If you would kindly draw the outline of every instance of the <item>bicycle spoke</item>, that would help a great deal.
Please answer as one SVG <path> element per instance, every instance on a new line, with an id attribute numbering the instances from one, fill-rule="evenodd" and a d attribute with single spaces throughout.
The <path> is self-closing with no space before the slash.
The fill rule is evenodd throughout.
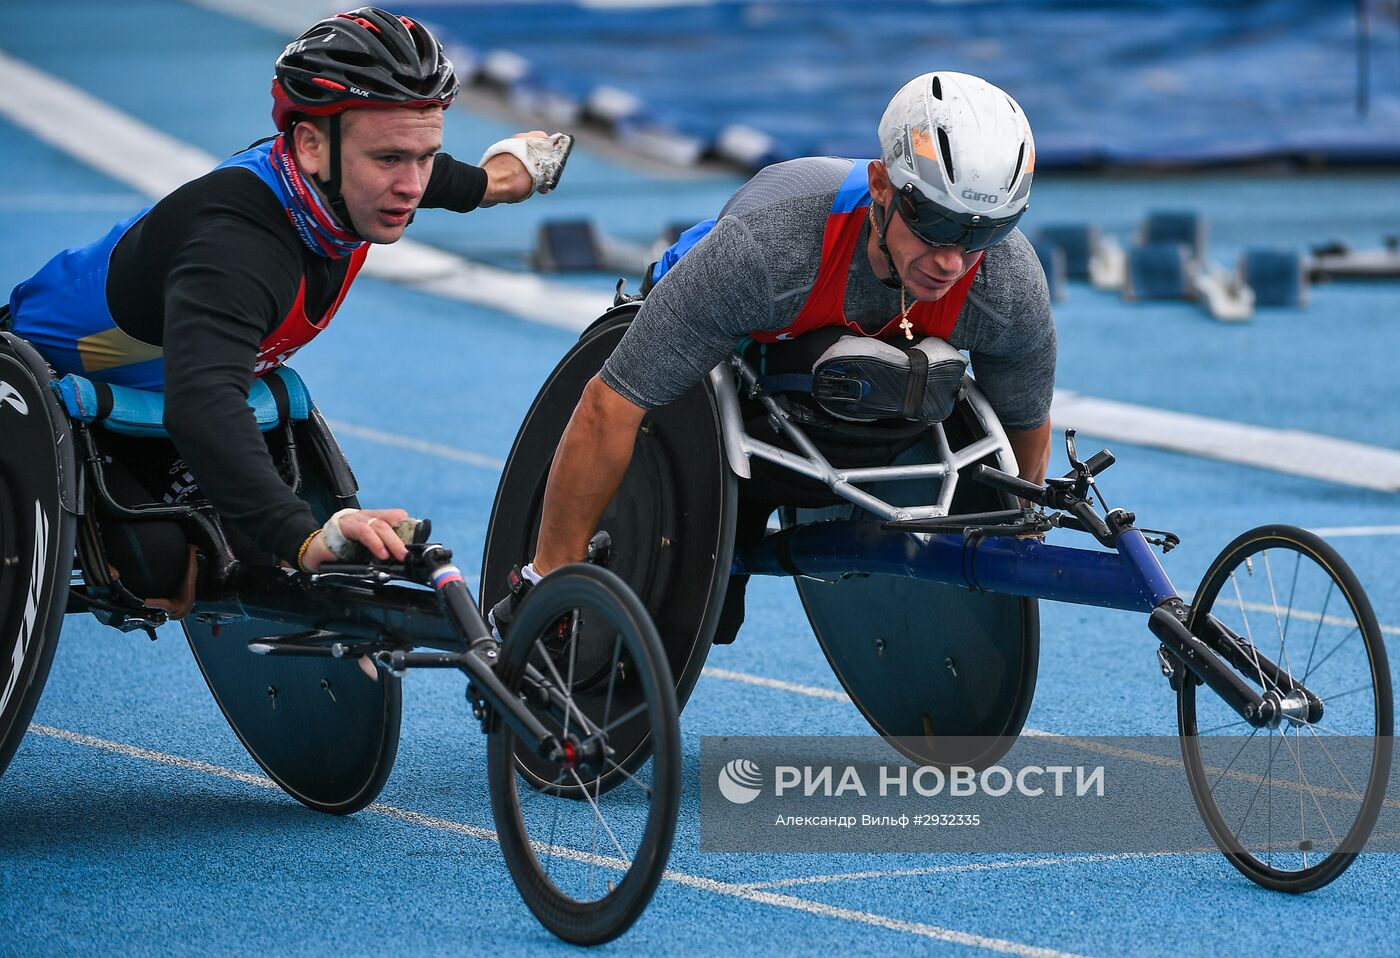
<path id="1" fill-rule="evenodd" d="M 1329 705 L 1337 700 L 1356 693 L 1364 691 L 1373 690 L 1375 686 L 1369 682 L 1364 684 L 1340 693 L 1328 695 L 1326 700 Z"/>
<path id="2" fill-rule="evenodd" d="M 1262 552 L 1271 604 L 1280 640 L 1280 658 L 1284 667 L 1285 673 L 1292 683 L 1292 672 L 1288 662 L 1286 646 L 1286 627 L 1280 618 L 1276 590 L 1269 559 L 1269 549 Z M 1301 562 L 1301 555 L 1297 553 L 1299 565 Z M 1290 611 L 1292 597 L 1290 595 Z"/>
<path id="3" fill-rule="evenodd" d="M 592 895 L 593 879 L 596 869 L 596 861 L 598 853 L 598 820 L 595 816 L 592 826 L 592 858 L 589 863 L 588 884 L 587 893 L 591 900 Z M 596 781 L 597 787 L 594 797 L 595 804 L 601 793 L 601 777 Z"/>
<path id="4" fill-rule="evenodd" d="M 559 776 L 546 785 L 536 788 L 532 785 L 533 794 L 527 798 L 519 801 L 519 807 L 523 810 L 528 805 L 534 802 L 543 795 L 550 794 L 549 789 L 558 787 L 563 784 L 563 781 L 566 774 L 566 770 L 560 772 Z M 561 797 L 559 792 L 552 793 L 554 797 Z"/>
<path id="5" fill-rule="evenodd" d="M 1211 788 L 1213 794 L 1220 782 L 1229 771 L 1251 740 L 1258 734 L 1259 728 L 1256 727 L 1245 740 L 1232 758 L 1229 764 L 1220 772 Z"/>
<path id="6" fill-rule="evenodd" d="M 604 711 L 602 723 L 605 728 L 608 724 L 615 686 L 621 649 L 621 633 L 615 633 L 614 647 L 609 669 L 609 679 L 604 701 Z"/>
<path id="7" fill-rule="evenodd" d="M 575 771 L 571 769 L 574 779 L 579 785 L 592 808 L 598 821 L 599 821 L 629 869 L 631 865 L 631 858 L 624 849 L 604 817 L 597 803 Z"/>
<path id="8" fill-rule="evenodd" d="M 1259 794 L 1267 782 L 1270 786 L 1270 794 L 1272 794 L 1272 773 L 1273 761 L 1279 746 L 1275 745 L 1269 755 L 1269 759 L 1264 776 L 1259 781 L 1242 818 L 1238 826 L 1233 833 L 1237 841 L 1243 846 L 1242 834 Z M 1271 833 L 1271 804 L 1269 805 L 1270 823 L 1269 829 Z M 1269 736 L 1272 740 L 1272 731 Z"/>
<path id="9" fill-rule="evenodd" d="M 599 730 L 599 734 L 605 734 L 614 730 L 639 715 L 647 711 L 647 702 L 642 702 L 627 712 Z"/>
<path id="10" fill-rule="evenodd" d="M 578 636 L 581 618 L 576 610 L 570 613 L 569 659 L 568 666 L 568 682 L 565 688 L 566 697 L 572 702 L 578 645 Z M 570 712 L 566 709 L 563 726 L 564 737 L 568 739 Z"/>
<path id="11" fill-rule="evenodd" d="M 1359 622 L 1317 663 L 1303 679 L 1303 684 L 1306 684 L 1311 674 L 1315 674 L 1343 645 L 1355 635 L 1359 635 L 1361 627 Z"/>
<path id="12" fill-rule="evenodd" d="M 1338 764 L 1322 738 L 1318 736 L 1311 726 L 1306 726 L 1310 732 L 1317 741 L 1318 745 L 1322 750 L 1346 786 L 1357 799 L 1361 801 L 1361 796 L 1350 782 L 1346 775 Z"/>
<path id="13" fill-rule="evenodd" d="M 1312 664 L 1322 627 L 1326 620 L 1326 613 L 1335 584 L 1335 582 L 1329 580 L 1328 592 L 1324 599 L 1323 607 L 1318 616 L 1318 624 L 1310 650 L 1308 666 L 1305 670 L 1302 681 L 1305 683 L 1315 668 Z"/>
<path id="14" fill-rule="evenodd" d="M 1242 719 L 1238 719 L 1233 721 L 1228 722 L 1205 729 L 1197 729 L 1197 735 L 1206 735 L 1227 728 L 1243 725 L 1249 725 L 1248 722 Z"/>
<path id="15" fill-rule="evenodd" d="M 1230 575 L 1240 609 L 1241 619 L 1244 629 L 1243 638 L 1247 644 L 1246 650 L 1254 665 L 1260 686 L 1267 690 L 1269 686 L 1265 679 L 1258 656 L 1257 645 L 1254 640 L 1245 605 L 1238 579 L 1233 570 Z"/>
<path id="16" fill-rule="evenodd" d="M 650 785 L 639 780 L 618 763 L 610 759 L 605 759 L 605 763 L 611 766 L 640 789 L 649 800 L 652 795 L 652 790 Z"/>
<path id="17" fill-rule="evenodd" d="M 1335 847 L 1341 846 L 1323 809 L 1317 799 L 1316 791 L 1307 776 L 1302 765 L 1301 744 L 1295 747 L 1290 746 L 1300 778 L 1304 788 L 1300 790 L 1300 827 L 1302 822 L 1302 809 L 1303 805 L 1302 794 L 1305 790 L 1322 820 Z M 1302 838 L 1306 842 L 1306 833 L 1305 826 L 1302 826 L 1303 834 Z M 1287 737 L 1286 733 L 1283 737 L 1286 745 Z M 1306 862 L 1306 850 L 1304 850 L 1305 864 Z"/>

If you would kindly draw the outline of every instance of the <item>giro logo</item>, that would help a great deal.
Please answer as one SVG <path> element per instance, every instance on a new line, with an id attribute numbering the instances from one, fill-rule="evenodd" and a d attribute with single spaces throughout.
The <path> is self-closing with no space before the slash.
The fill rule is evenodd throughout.
<path id="1" fill-rule="evenodd" d="M 35 507 L 34 549 L 27 597 L 19 633 L 11 655 L 9 674 L 3 690 L 0 694 L 0 716 L 3 716 L 18 682 L 25 660 L 39 606 L 39 594 L 45 580 L 46 558 L 49 523 L 40 503 L 36 499 Z"/>
<path id="2" fill-rule="evenodd" d="M 966 199 L 995 204 L 1000 200 L 998 195 L 976 192 L 970 189 L 962 191 L 961 196 Z"/>
<path id="3" fill-rule="evenodd" d="M 750 803 L 759 796 L 763 782 L 761 770 L 757 764 L 747 759 L 736 759 L 725 765 L 721 770 L 718 777 L 718 783 L 721 794 L 731 803 L 740 805 Z"/>
<path id="4" fill-rule="evenodd" d="M 0 406 L 7 405 L 13 406 L 21 415 L 28 415 L 28 405 L 18 391 L 7 382 L 0 381 Z"/>

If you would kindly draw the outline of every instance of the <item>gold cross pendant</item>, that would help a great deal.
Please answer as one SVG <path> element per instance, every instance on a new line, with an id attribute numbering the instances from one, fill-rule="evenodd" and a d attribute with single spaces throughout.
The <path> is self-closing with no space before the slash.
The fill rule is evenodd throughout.
<path id="1" fill-rule="evenodd" d="M 914 326 L 906 314 L 902 319 L 900 326 L 908 340 L 913 340 L 912 330 Z"/>

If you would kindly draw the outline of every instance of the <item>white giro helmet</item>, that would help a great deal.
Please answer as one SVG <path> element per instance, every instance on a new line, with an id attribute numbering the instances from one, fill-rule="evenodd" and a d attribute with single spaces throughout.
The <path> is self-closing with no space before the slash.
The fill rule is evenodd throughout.
<path id="1" fill-rule="evenodd" d="M 1035 156 L 1030 126 L 1018 104 L 1001 89 L 977 77 L 961 73 L 934 72 L 910 80 L 892 99 L 878 126 L 882 158 L 896 191 L 896 201 L 889 206 L 897 209 L 911 230 L 932 245 L 959 245 L 970 251 L 984 250 L 1008 236 L 1027 207 Z M 894 209 L 883 210 L 882 237 Z"/>

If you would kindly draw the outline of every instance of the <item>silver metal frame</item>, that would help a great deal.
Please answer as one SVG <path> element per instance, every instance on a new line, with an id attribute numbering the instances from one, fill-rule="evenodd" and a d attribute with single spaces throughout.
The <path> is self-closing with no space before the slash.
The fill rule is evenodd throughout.
<path id="1" fill-rule="evenodd" d="M 984 436 L 963 448 L 952 451 L 942 424 L 934 424 L 931 434 L 939 454 L 939 461 L 912 465 L 843 469 L 832 466 L 781 405 L 760 391 L 755 371 L 737 354 L 712 369 L 709 375 L 718 404 L 726 456 L 731 470 L 741 478 L 751 478 L 749 459 L 755 456 L 826 484 L 835 494 L 886 520 L 905 520 L 947 516 L 958 482 L 958 470 L 989 455 L 996 455 L 999 469 L 1014 475 L 1019 473 L 1011 446 L 995 412 L 970 377 L 965 378 L 965 399 L 984 431 Z M 935 478 L 941 480 L 936 502 L 920 506 L 896 506 L 855 486 L 859 483 L 875 483 L 915 478 Z M 801 455 L 784 450 L 746 433 L 739 405 L 739 388 L 763 405 L 772 423 L 794 443 Z"/>

